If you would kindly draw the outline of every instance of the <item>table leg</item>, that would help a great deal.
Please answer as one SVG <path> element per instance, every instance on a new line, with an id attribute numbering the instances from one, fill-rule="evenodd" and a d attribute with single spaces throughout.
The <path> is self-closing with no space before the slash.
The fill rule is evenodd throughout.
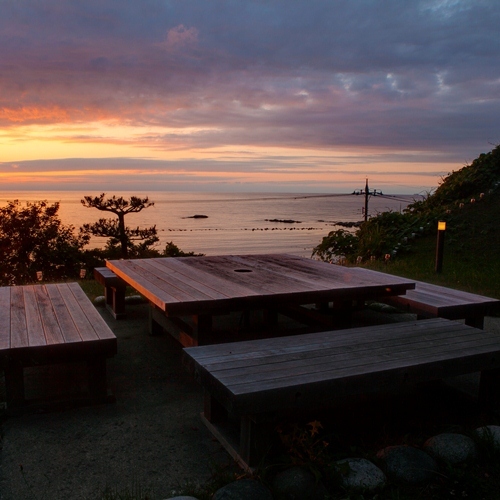
<path id="1" fill-rule="evenodd" d="M 479 396 L 479 404 L 489 410 L 500 410 L 500 369 L 495 369 L 491 370 L 483 370 L 480 377 Z"/>
<path id="2" fill-rule="evenodd" d="M 89 359 L 87 362 L 88 369 L 89 391 L 92 402 L 105 402 L 107 399 L 107 381 L 106 362 L 106 358 L 99 356 L 100 357 Z"/>
<path id="3" fill-rule="evenodd" d="M 206 345 L 212 343 L 210 342 L 212 331 L 212 315 L 204 314 L 194 315 L 194 321 L 197 328 L 196 336 L 198 345 Z"/>
<path id="4" fill-rule="evenodd" d="M 15 361 L 11 361 L 5 369 L 5 376 L 6 394 L 7 404 L 12 404 L 14 405 L 23 403 L 25 399 L 24 382 L 24 375 L 22 363 Z"/>

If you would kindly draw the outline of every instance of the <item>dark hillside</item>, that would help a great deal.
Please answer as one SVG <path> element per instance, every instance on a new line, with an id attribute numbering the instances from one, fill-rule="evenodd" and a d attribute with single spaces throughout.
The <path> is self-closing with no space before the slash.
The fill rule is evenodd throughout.
<path id="1" fill-rule="evenodd" d="M 393 212 L 382 213 L 362 224 L 355 234 L 344 230 L 332 231 L 314 250 L 313 255 L 321 259 L 333 262 L 343 260 L 352 265 L 361 265 L 412 278 L 432 282 L 489 296 L 500 298 L 500 146 L 496 146 L 491 152 L 480 155 L 470 164 L 444 178 L 435 192 L 423 200 L 410 205 L 403 213 Z M 440 274 L 435 273 L 435 263 L 437 228 L 438 220 L 447 222 L 443 268 Z"/>
<path id="2" fill-rule="evenodd" d="M 500 298 L 500 190 L 496 189 L 483 197 L 478 199 L 473 203 L 454 204 L 451 213 L 444 213 L 442 218 L 448 222 L 445 238 L 445 247 L 442 273 L 436 274 L 434 269 L 436 248 L 437 227 L 424 236 L 416 238 L 412 243 L 410 250 L 385 264 L 379 261 L 367 263 L 367 266 L 395 274 L 436 283 L 485 295 Z"/>

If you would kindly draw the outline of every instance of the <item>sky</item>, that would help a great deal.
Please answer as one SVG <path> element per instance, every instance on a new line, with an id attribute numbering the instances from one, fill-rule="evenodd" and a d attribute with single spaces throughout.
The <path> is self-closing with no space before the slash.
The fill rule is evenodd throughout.
<path id="1" fill-rule="evenodd" d="M 371 187 L 389 193 L 429 193 L 449 174 L 500 143 L 500 11 L 497 0 L 138 0 L 0 0 L 0 182 L 3 190 L 88 190 L 95 192 L 178 190 L 183 191 L 348 192 L 363 188 L 367 177 Z"/>

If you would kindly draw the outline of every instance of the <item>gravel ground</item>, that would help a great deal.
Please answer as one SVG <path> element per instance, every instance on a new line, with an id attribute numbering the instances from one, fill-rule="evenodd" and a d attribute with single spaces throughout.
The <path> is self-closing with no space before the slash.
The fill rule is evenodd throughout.
<path id="1" fill-rule="evenodd" d="M 147 332 L 147 305 L 128 307 L 128 319 L 116 322 L 105 309 L 100 312 L 118 337 L 118 356 L 108 361 L 108 380 L 117 402 L 113 404 L 39 412 L 5 418 L 2 423 L 2 447 L 0 455 L 0 500 L 45 499 L 58 500 L 99 498 L 99 493 L 107 487 L 114 491 L 131 490 L 135 488 L 151 489 L 157 499 L 168 498 L 181 484 L 203 484 L 210 479 L 212 473 L 222 467 L 236 471 L 228 456 L 201 423 L 199 415 L 202 410 L 202 390 L 181 365 L 181 347 L 167 335 L 149 336 Z M 48 370 L 44 375 L 45 379 L 57 379 L 57 386 L 74 386 L 75 381 L 66 367 Z M 485 328 L 500 333 L 500 318 L 487 318 Z M 27 376 L 27 390 L 37 390 L 40 377 L 31 379 Z M 381 321 L 399 321 L 405 318 L 401 315 L 386 315 Z M 476 379 L 464 380 L 475 391 Z M 381 319 L 375 315 L 368 320 L 377 322 Z"/>

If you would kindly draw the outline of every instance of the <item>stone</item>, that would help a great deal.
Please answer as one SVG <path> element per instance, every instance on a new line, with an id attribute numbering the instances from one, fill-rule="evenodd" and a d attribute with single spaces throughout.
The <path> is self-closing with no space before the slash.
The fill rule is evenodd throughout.
<path id="1" fill-rule="evenodd" d="M 174 496 L 176 497 L 171 497 L 164 500 L 198 500 L 197 498 L 190 496 Z"/>
<path id="2" fill-rule="evenodd" d="M 386 483 L 386 476 L 383 471 L 367 459 L 359 458 L 348 458 L 335 462 L 334 466 L 340 478 L 340 483 L 342 487 L 348 490 L 352 490 L 358 492 L 373 492 L 384 487 Z"/>
<path id="3" fill-rule="evenodd" d="M 395 480 L 409 484 L 419 484 L 433 479 L 438 470 L 437 462 L 428 454 L 421 450 L 405 445 L 391 446 L 378 451 L 377 456 L 384 464 L 386 474 Z"/>
<path id="4" fill-rule="evenodd" d="M 104 296 L 98 296 L 94 299 L 93 304 L 97 307 L 104 307 L 106 304 L 106 300 Z"/>
<path id="5" fill-rule="evenodd" d="M 474 460 L 477 456 L 477 451 L 475 442 L 469 437 L 461 434 L 453 433 L 443 433 L 430 438 L 424 443 L 423 450 L 436 458 L 453 465 L 463 463 Z"/>
<path id="6" fill-rule="evenodd" d="M 488 425 L 476 429 L 475 434 L 482 443 L 487 445 L 491 444 L 496 451 L 500 451 L 500 426 L 492 425 Z"/>
<path id="7" fill-rule="evenodd" d="M 317 481 L 314 475 L 308 470 L 299 466 L 295 466 L 278 473 L 272 482 L 272 490 L 277 498 L 291 500 L 322 500 L 328 497 L 328 492 L 321 481 Z"/>
<path id="8" fill-rule="evenodd" d="M 145 299 L 142 296 L 138 295 L 133 295 L 129 296 L 126 296 L 125 298 L 125 302 L 130 305 L 139 304 L 145 303 Z"/>
<path id="9" fill-rule="evenodd" d="M 241 480 L 230 483 L 216 491 L 213 497 L 213 500 L 273 500 L 273 497 L 270 491 L 261 483 L 255 480 L 249 479 L 243 479 Z"/>

